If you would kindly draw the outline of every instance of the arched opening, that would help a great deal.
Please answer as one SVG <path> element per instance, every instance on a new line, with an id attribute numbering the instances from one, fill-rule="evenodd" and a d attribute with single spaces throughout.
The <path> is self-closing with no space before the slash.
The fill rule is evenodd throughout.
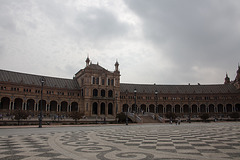
<path id="1" fill-rule="evenodd" d="M 146 105 L 144 104 L 143 103 L 140 107 L 142 112 L 146 112 Z"/>
<path id="2" fill-rule="evenodd" d="M 128 106 L 129 108 L 128 104 L 124 104 L 122 110 L 122 112 L 128 112 Z"/>
<path id="3" fill-rule="evenodd" d="M 108 105 L 108 114 L 111 115 L 113 114 L 113 105 L 114 104 L 110 103 Z"/>
<path id="4" fill-rule="evenodd" d="M 94 102 L 92 106 L 92 114 L 97 114 L 98 112 L 98 106 L 97 102 Z"/>
<path id="5" fill-rule="evenodd" d="M 172 112 L 172 107 L 169 103 L 166 107 L 166 113 L 171 112 Z"/>
<path id="6" fill-rule="evenodd" d="M 240 104 L 236 104 L 235 106 L 236 112 L 240 112 Z"/>
<path id="7" fill-rule="evenodd" d="M 190 110 L 189 106 L 185 104 L 183 107 L 183 112 L 186 113 L 190 113 Z"/>
<path id="8" fill-rule="evenodd" d="M 137 111 L 138 106 L 136 104 L 136 107 L 134 103 L 132 106 L 132 112 L 136 113 Z"/>
<path id="9" fill-rule="evenodd" d="M 105 103 L 101 103 L 100 110 L 100 114 L 105 114 Z"/>
<path id="10" fill-rule="evenodd" d="M 28 99 L 27 102 L 27 110 L 30 111 L 34 111 L 34 107 L 35 101 L 32 99 Z"/>
<path id="11" fill-rule="evenodd" d="M 214 106 L 215 105 L 211 104 L 209 106 L 209 111 L 210 113 L 214 113 Z"/>
<path id="12" fill-rule="evenodd" d="M 101 97 L 105 97 L 105 90 L 102 89 L 101 92 Z"/>
<path id="13" fill-rule="evenodd" d="M 71 105 L 71 111 L 75 112 L 78 111 L 78 103 L 76 102 L 72 102 Z"/>
<path id="14" fill-rule="evenodd" d="M 46 101 L 44 100 L 42 100 L 42 111 L 46 111 Z M 38 109 L 40 112 L 41 108 L 41 101 L 40 99 L 38 106 Z"/>
<path id="15" fill-rule="evenodd" d="M 63 112 L 67 112 L 68 103 L 66 101 L 62 101 L 61 104 L 61 111 Z"/>
<path id="16" fill-rule="evenodd" d="M 206 111 L 206 106 L 203 104 L 201 104 L 200 107 L 200 111 L 201 113 L 205 113 Z"/>
<path id="17" fill-rule="evenodd" d="M 197 106 L 198 105 L 194 104 L 192 106 L 192 113 L 197 113 Z"/>
<path id="18" fill-rule="evenodd" d="M 114 91 L 110 90 L 108 92 L 108 97 L 113 97 L 113 92 Z"/>
<path id="19" fill-rule="evenodd" d="M 180 113 L 180 105 L 176 104 L 178 105 L 175 105 L 175 113 Z"/>
<path id="20" fill-rule="evenodd" d="M 51 101 L 50 104 L 50 111 L 53 112 L 57 112 L 57 102 L 55 101 Z M 39 103 L 40 105 L 40 102 Z M 43 104 L 43 106 L 44 106 L 44 105 Z"/>
<path id="21" fill-rule="evenodd" d="M 98 91 L 99 90 L 95 89 L 93 91 L 93 97 L 97 97 L 98 95 Z"/>
<path id="22" fill-rule="evenodd" d="M 9 110 L 10 100 L 8 97 L 3 97 L 1 100 L 1 109 L 4 110 Z"/>
<path id="23" fill-rule="evenodd" d="M 159 113 L 163 113 L 163 105 L 160 104 L 159 107 Z"/>
<path id="24" fill-rule="evenodd" d="M 222 104 L 218 104 L 217 106 L 218 108 L 218 112 L 221 113 L 223 112 L 223 105 Z"/>
<path id="25" fill-rule="evenodd" d="M 154 108 L 156 107 L 152 104 L 150 104 L 149 107 L 149 112 L 154 113 Z"/>
<path id="26" fill-rule="evenodd" d="M 156 107 L 156 113 L 160 113 L 160 109 L 158 104 Z"/>
<path id="27" fill-rule="evenodd" d="M 232 105 L 231 104 L 227 104 L 226 106 L 227 112 L 232 112 Z"/>
<path id="28" fill-rule="evenodd" d="M 21 110 L 22 108 L 23 100 L 20 98 L 16 98 L 14 102 L 14 110 Z"/>

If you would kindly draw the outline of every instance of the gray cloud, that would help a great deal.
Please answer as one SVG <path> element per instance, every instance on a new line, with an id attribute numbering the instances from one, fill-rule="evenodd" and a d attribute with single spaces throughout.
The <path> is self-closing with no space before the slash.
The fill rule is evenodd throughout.
<path id="1" fill-rule="evenodd" d="M 141 19 L 143 23 L 144 36 L 153 43 L 155 47 L 162 50 L 165 57 L 171 60 L 176 69 L 170 71 L 177 77 L 183 78 L 182 76 L 188 77 L 190 81 L 196 81 L 200 79 L 196 74 L 199 70 L 192 70 L 192 67 L 197 66 L 204 68 L 214 69 L 219 68 L 223 70 L 223 74 L 226 70 L 230 71 L 229 65 L 235 65 L 239 61 L 240 39 L 239 19 L 240 15 L 240 3 L 235 1 L 203 0 L 199 1 L 195 0 L 184 0 L 180 1 L 176 0 L 160 1 L 153 0 L 147 1 L 141 0 L 136 2 L 136 1 L 131 0 L 129 1 L 125 1 L 128 5 Z M 210 81 L 209 76 L 203 75 L 206 81 Z M 185 72 L 189 72 L 186 76 Z"/>
<path id="2" fill-rule="evenodd" d="M 236 67 L 239 60 L 240 40 L 240 6 L 238 1 L 230 0 L 226 1 L 218 0 L 160 0 L 162 1 L 152 0 L 147 1 L 143 0 L 134 1 L 132 0 L 120 1 L 122 0 L 111 1 L 71 0 L 67 1 L 61 0 L 38 0 L 34 1 L 30 0 L 14 0 L 10 1 L 0 0 L 0 68 L 46 75 L 71 78 L 79 69 L 85 66 L 84 60 L 88 54 L 93 63 L 97 63 L 110 70 L 114 69 L 115 60 L 118 59 L 120 66 L 122 82 L 143 83 L 173 83 L 177 84 L 182 83 L 223 83 L 225 72 L 229 72 L 231 79 L 235 78 Z"/>

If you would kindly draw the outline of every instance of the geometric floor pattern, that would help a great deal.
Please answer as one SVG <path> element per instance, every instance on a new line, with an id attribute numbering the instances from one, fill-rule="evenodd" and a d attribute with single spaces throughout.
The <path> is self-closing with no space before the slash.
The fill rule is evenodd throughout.
<path id="1" fill-rule="evenodd" d="M 240 123 L 193 123 L 191 124 L 172 125 L 168 124 L 142 125 L 130 125 L 108 126 L 84 127 L 80 126 L 78 130 L 71 131 L 71 128 L 65 127 L 66 130 L 62 132 L 51 132 L 44 134 L 15 135 L 3 136 L 0 135 L 0 160 L 44 160 L 69 160 L 73 159 L 90 160 L 98 159 L 105 160 L 130 160 L 143 159 L 147 160 L 151 159 L 156 160 L 167 160 L 174 159 L 172 160 L 215 159 L 219 160 L 224 159 L 240 159 Z"/>

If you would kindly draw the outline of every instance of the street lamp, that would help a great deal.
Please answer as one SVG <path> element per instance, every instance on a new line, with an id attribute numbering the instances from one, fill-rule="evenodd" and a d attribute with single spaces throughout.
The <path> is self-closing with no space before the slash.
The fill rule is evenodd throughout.
<path id="1" fill-rule="evenodd" d="M 116 115 L 117 117 L 118 106 L 117 102 L 118 94 L 116 92 Z"/>
<path id="2" fill-rule="evenodd" d="M 127 105 L 126 118 L 126 125 L 128 125 L 128 107 Z M 127 89 L 126 91 L 126 100 L 127 98 Z M 127 103 L 126 102 L 126 104 L 127 104 Z"/>
<path id="3" fill-rule="evenodd" d="M 156 103 L 155 112 L 156 114 L 157 106 L 157 102 L 158 96 L 157 98 L 158 92 L 159 91 L 155 90 L 155 95 Z"/>
<path id="4" fill-rule="evenodd" d="M 134 91 L 134 95 L 135 101 L 134 108 L 136 109 L 134 109 L 137 114 L 136 101 L 136 95 L 137 91 L 135 87 Z"/>
<path id="5" fill-rule="evenodd" d="M 42 128 L 42 112 L 43 106 L 42 108 L 42 103 L 43 99 L 42 101 L 43 89 L 43 84 L 45 83 L 45 79 L 46 78 L 42 77 L 40 79 L 41 83 L 41 87 L 42 85 L 41 90 L 41 103 L 40 110 L 39 123 L 39 128 Z"/>

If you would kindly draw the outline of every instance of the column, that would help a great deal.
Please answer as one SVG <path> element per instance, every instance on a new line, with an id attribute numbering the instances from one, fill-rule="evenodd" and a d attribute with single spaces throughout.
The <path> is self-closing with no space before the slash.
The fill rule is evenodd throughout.
<path id="1" fill-rule="evenodd" d="M 11 106 L 12 102 L 10 100 L 9 107 L 9 111 L 13 109 L 11 107 L 12 105 Z"/>
<path id="2" fill-rule="evenodd" d="M 37 102 L 36 104 L 36 111 L 40 110 L 39 109 L 39 106 L 38 108 L 39 104 Z"/>
<path id="3" fill-rule="evenodd" d="M 98 103 L 97 110 L 97 115 L 100 116 L 100 109 L 101 109 L 99 104 Z"/>
<path id="4" fill-rule="evenodd" d="M 23 101 L 22 106 L 22 110 L 25 110 L 25 103 Z"/>
<path id="5" fill-rule="evenodd" d="M 105 108 L 105 116 L 108 116 L 108 105 L 106 105 Z"/>
<path id="6" fill-rule="evenodd" d="M 59 106 L 59 112 L 63 111 L 62 110 L 62 106 L 60 104 Z"/>
<path id="7" fill-rule="evenodd" d="M 67 105 L 67 111 L 68 113 L 70 109 L 70 105 Z"/>
<path id="8" fill-rule="evenodd" d="M 14 110 L 15 103 L 13 101 L 12 104 L 12 110 Z"/>

